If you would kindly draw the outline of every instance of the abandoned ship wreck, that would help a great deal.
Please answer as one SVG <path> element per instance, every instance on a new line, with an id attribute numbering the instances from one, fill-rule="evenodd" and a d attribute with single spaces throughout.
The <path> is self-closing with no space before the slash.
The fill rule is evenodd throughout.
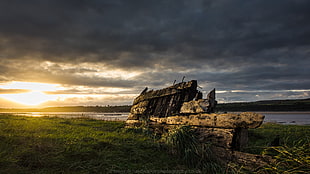
<path id="1" fill-rule="evenodd" d="M 239 113 L 214 113 L 217 102 L 215 96 L 215 89 L 209 92 L 205 99 L 203 99 L 203 94 L 196 88 L 198 87 L 197 80 L 190 80 L 192 81 L 178 83 L 166 88 L 158 90 L 148 90 L 148 88 L 144 89 L 139 96 L 134 99 L 127 121 L 126 120 L 127 127 L 139 127 L 143 126 L 159 134 L 163 134 L 176 127 L 185 125 L 189 126 L 196 131 L 199 137 L 199 141 L 204 142 L 211 142 L 213 152 L 221 163 L 234 162 L 238 163 L 253 169 L 261 167 L 270 161 L 270 158 L 264 156 L 245 153 L 240 151 L 245 148 L 248 142 L 248 128 L 258 128 L 263 122 L 264 116 L 260 114 L 249 112 Z"/>

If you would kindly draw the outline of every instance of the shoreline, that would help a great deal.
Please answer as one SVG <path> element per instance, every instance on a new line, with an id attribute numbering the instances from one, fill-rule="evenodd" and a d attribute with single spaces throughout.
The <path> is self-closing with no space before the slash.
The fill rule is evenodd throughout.
<path id="1" fill-rule="evenodd" d="M 0 115 L 10 114 L 11 115 L 31 117 L 49 117 L 70 118 L 86 118 L 98 120 L 115 121 L 126 121 L 129 114 L 129 112 L 0 112 Z M 310 125 L 310 111 L 292 111 L 288 112 L 280 111 L 268 111 L 260 112 L 250 111 L 248 112 L 253 112 L 261 114 L 265 116 L 264 123 L 273 123 L 285 125 Z M 241 113 L 239 112 L 229 112 L 232 113 Z"/>

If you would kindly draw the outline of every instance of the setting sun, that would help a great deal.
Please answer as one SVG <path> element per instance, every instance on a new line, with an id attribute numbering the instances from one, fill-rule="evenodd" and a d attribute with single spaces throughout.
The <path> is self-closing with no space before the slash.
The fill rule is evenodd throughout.
<path id="1" fill-rule="evenodd" d="M 17 89 L 22 90 L 26 90 L 29 92 L 19 93 L 0 94 L 0 97 L 17 103 L 29 106 L 35 106 L 43 103 L 48 101 L 57 99 L 58 98 L 54 95 L 49 95 L 44 93 L 44 91 L 54 91 L 58 90 L 57 85 L 53 84 L 38 83 L 28 82 L 12 82 L 10 83 L 1 85 L 2 90 L 3 89 L 12 90 Z"/>
<path id="2" fill-rule="evenodd" d="M 56 98 L 55 96 L 47 95 L 41 92 L 37 91 L 32 91 L 32 92 L 17 94 L 5 94 L 1 95 L 6 99 L 20 104 L 32 106 L 35 106 L 48 101 L 51 100 L 55 100 Z"/>

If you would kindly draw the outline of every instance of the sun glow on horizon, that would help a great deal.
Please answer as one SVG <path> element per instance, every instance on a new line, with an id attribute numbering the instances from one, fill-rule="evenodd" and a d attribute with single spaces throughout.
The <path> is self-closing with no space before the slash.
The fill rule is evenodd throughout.
<path id="1" fill-rule="evenodd" d="M 0 96 L 8 100 L 21 104 L 29 106 L 36 106 L 48 101 L 52 100 L 56 100 L 57 98 L 57 96 L 48 95 L 43 93 L 44 92 L 36 91 L 32 91 L 27 93 L 13 94 L 3 94 Z"/>
<path id="2" fill-rule="evenodd" d="M 3 91 L 0 94 L 0 98 L 13 102 L 17 105 L 18 104 L 24 105 L 21 107 L 45 107 L 54 106 L 77 105 L 93 105 L 104 104 L 104 105 L 119 101 L 130 103 L 137 94 L 127 93 L 127 89 L 120 88 L 106 87 L 95 87 L 93 88 L 85 86 L 66 86 L 59 84 L 38 83 L 30 82 L 12 82 L 8 83 L 0 83 L 0 92 Z M 0 103 L 0 107 L 14 107 L 14 104 L 4 103 Z"/>
<path id="3" fill-rule="evenodd" d="M 0 94 L 0 98 L 1 97 L 10 101 L 29 106 L 36 106 L 48 101 L 57 99 L 57 95 L 49 95 L 44 93 L 44 91 L 55 91 L 60 88 L 59 85 L 43 83 L 25 82 L 13 82 L 9 83 L 0 85 L 0 88 L 5 89 L 25 89 L 30 91 L 25 93 L 5 94 Z"/>

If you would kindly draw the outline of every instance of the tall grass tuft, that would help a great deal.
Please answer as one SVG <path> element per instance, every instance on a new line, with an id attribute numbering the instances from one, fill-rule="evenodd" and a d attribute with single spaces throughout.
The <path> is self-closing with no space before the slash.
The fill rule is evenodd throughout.
<path id="1" fill-rule="evenodd" d="M 211 145 L 210 143 L 203 143 L 199 142 L 198 136 L 193 129 L 189 126 L 182 126 L 175 129 L 169 131 L 167 135 L 163 137 L 166 144 L 170 145 L 172 153 L 176 154 L 187 166 L 191 168 L 195 168 L 208 173 L 224 173 L 225 169 L 217 163 L 216 159 L 212 156 Z"/>
<path id="2" fill-rule="evenodd" d="M 297 173 L 310 173 L 310 144 L 309 140 L 305 140 L 307 141 L 297 141 L 294 146 L 290 146 L 286 145 L 273 147 L 267 147 L 263 152 L 264 155 L 268 155 L 272 156 L 275 160 L 275 162 L 263 168 L 260 172 L 269 173 L 282 173 L 288 174 Z"/>
<path id="3" fill-rule="evenodd" d="M 183 126 L 176 129 L 170 131 L 166 137 L 166 143 L 172 145 L 172 152 L 176 154 L 184 160 L 187 165 L 191 166 L 195 166 L 199 156 L 198 147 L 198 139 L 190 128 L 191 127 L 186 126 Z"/>

